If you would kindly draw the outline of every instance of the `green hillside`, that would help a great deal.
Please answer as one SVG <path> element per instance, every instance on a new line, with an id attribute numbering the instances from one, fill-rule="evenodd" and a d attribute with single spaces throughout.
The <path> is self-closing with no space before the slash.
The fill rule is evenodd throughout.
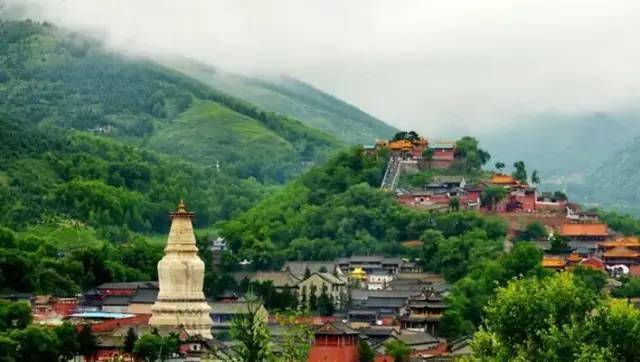
<path id="1" fill-rule="evenodd" d="M 126 57 L 105 51 L 99 44 L 76 34 L 69 33 L 51 26 L 25 21 L 20 22 L 2 21 L 0 25 L 0 113 L 9 115 L 14 119 L 36 125 L 48 124 L 67 129 L 90 130 L 128 143 L 147 146 L 175 155 L 175 146 L 168 143 L 189 134 L 190 152 L 177 153 L 194 162 L 209 165 L 214 160 L 220 160 L 225 171 L 244 177 L 252 176 L 261 181 L 282 182 L 300 172 L 307 164 L 323 160 L 340 145 L 333 137 L 308 127 L 296 120 L 261 110 L 245 101 L 227 95 L 174 71 L 144 59 Z M 269 149 L 270 153 L 258 155 L 255 151 Z M 225 142 L 237 143 L 237 147 L 220 145 Z M 203 104 L 209 104 L 210 109 L 205 112 Z"/>
<path id="2" fill-rule="evenodd" d="M 377 138 L 389 139 L 397 130 L 395 128 L 349 104 L 301 81 L 287 76 L 273 77 L 247 77 L 223 71 L 187 60 L 177 60 L 173 59 L 167 63 L 192 77 L 223 91 L 246 100 L 272 112 L 276 112 L 299 119 L 307 125 L 335 135 L 346 142 L 354 144 L 370 144 Z"/>
<path id="3" fill-rule="evenodd" d="M 586 183 L 582 187 L 578 188 L 578 194 L 584 201 L 607 207 L 609 209 L 615 209 L 632 213 L 636 215 L 640 215 L 640 191 L 640 137 L 636 137 L 633 141 L 602 164 L 603 165 L 587 178 Z"/>

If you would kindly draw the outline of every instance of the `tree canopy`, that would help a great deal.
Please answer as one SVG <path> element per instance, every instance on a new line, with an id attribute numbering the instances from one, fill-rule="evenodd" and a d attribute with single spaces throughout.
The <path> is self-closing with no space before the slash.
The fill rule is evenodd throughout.
<path id="1" fill-rule="evenodd" d="M 495 297 L 486 306 L 486 316 L 482 329 L 475 334 L 472 346 L 476 357 L 482 359 L 554 360 L 561 361 L 601 360 L 634 361 L 640 351 L 638 345 L 632 341 L 640 326 L 640 313 L 636 308 L 625 301 L 613 300 L 596 290 L 586 287 L 582 281 L 571 273 L 561 273 L 545 278 L 527 278 L 512 281 L 505 287 L 499 289 Z"/>

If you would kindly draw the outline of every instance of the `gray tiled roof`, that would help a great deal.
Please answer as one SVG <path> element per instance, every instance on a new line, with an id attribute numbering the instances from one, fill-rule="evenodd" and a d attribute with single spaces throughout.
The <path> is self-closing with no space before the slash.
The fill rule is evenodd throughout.
<path id="1" fill-rule="evenodd" d="M 406 334 L 398 336 L 397 338 L 409 346 L 415 345 L 439 343 L 438 339 L 427 333 L 416 333 L 414 334 Z"/>
<path id="2" fill-rule="evenodd" d="M 351 335 L 355 335 L 359 334 L 359 332 L 351 328 L 345 324 L 337 321 L 332 321 L 334 322 L 329 322 L 323 325 L 315 330 L 315 334 L 326 335 L 345 335 L 343 334 Z"/>
<path id="3" fill-rule="evenodd" d="M 131 299 L 131 303 L 148 304 L 152 304 L 156 301 L 159 291 L 158 289 L 138 289 Z"/>
<path id="4" fill-rule="evenodd" d="M 158 288 L 158 281 L 145 281 L 143 282 L 124 282 L 104 283 L 98 286 L 97 289 L 126 289 L 149 288 Z"/>
<path id="5" fill-rule="evenodd" d="M 404 291 L 382 290 L 351 289 L 350 293 L 353 300 L 366 300 L 370 298 L 382 298 L 405 299 L 411 296 L 415 295 L 420 294 L 412 291 Z"/>
<path id="6" fill-rule="evenodd" d="M 328 282 L 333 285 L 343 285 L 347 282 L 343 280 L 338 278 L 332 274 L 330 273 L 315 273 L 318 275 L 322 278 L 326 280 Z"/>
<path id="7" fill-rule="evenodd" d="M 392 309 L 401 308 L 406 304 L 406 298 L 381 298 L 371 297 L 366 300 L 365 307 L 370 309 L 375 308 L 388 308 Z"/>
<path id="8" fill-rule="evenodd" d="M 102 305 L 105 306 L 127 306 L 129 305 L 131 301 L 131 297 L 129 296 L 107 296 L 103 301 Z"/>
<path id="9" fill-rule="evenodd" d="M 211 314 L 244 314 L 248 313 L 249 303 L 247 302 L 210 302 L 208 303 L 211 308 Z"/>
<path id="10" fill-rule="evenodd" d="M 324 268 L 325 272 L 332 273 L 335 269 L 335 262 L 309 261 L 293 261 L 291 262 L 286 262 L 281 270 L 284 271 L 289 270 L 289 272 L 296 276 L 304 276 L 308 268 L 310 273 L 320 272 Z"/>

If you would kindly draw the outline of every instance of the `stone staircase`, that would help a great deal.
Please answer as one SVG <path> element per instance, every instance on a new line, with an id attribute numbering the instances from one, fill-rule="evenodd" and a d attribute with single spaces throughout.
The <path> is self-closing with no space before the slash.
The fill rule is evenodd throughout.
<path id="1" fill-rule="evenodd" d="M 401 172 L 401 168 L 402 162 L 401 158 L 396 156 L 391 156 L 388 163 L 382 182 L 380 189 L 384 190 L 391 190 L 391 191 L 395 190 Z"/>

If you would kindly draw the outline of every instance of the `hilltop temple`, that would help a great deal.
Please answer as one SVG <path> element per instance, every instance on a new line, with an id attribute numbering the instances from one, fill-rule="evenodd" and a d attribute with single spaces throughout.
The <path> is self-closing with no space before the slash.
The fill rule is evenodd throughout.
<path id="1" fill-rule="evenodd" d="M 187 211 L 185 204 L 181 201 L 176 212 L 170 214 L 172 221 L 164 257 L 158 262 L 159 292 L 158 297 L 152 308 L 152 316 L 148 324 L 159 329 L 182 327 L 192 336 L 198 335 L 208 339 L 212 338 L 211 328 L 213 323 L 210 317 L 210 308 L 206 301 L 203 291 L 204 273 L 204 262 L 198 257 L 196 243 L 192 225 L 193 213 Z"/>

